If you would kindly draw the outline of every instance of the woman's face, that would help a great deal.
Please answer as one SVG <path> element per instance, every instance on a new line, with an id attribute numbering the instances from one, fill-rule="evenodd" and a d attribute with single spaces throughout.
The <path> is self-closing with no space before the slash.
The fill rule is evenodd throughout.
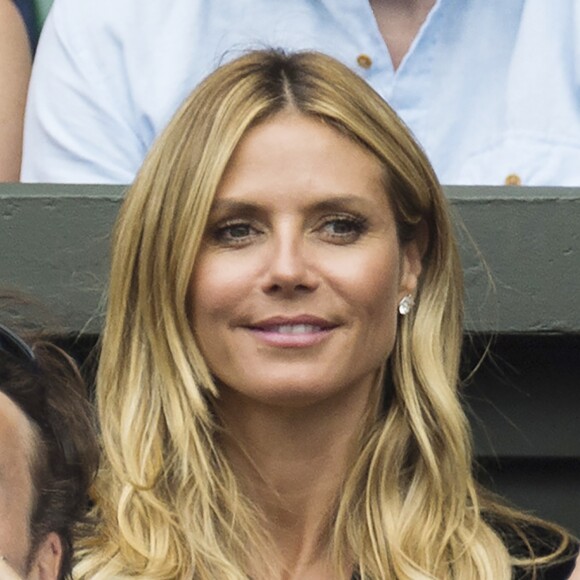
<path id="1" fill-rule="evenodd" d="M 378 371 L 392 351 L 397 327 L 398 300 L 415 289 L 420 269 L 420 254 L 414 241 L 402 247 L 398 240 L 395 221 L 384 186 L 382 169 L 374 155 L 333 129 L 301 114 L 284 112 L 250 130 L 236 150 L 216 194 L 202 248 L 197 259 L 191 282 L 192 321 L 198 344 L 213 374 L 230 393 L 271 405 L 298 407 L 323 401 L 351 389 L 370 390 Z"/>

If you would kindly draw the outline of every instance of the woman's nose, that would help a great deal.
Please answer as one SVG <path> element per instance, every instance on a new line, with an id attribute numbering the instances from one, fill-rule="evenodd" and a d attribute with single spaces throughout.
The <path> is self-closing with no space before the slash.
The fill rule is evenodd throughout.
<path id="1" fill-rule="evenodd" d="M 272 294 L 290 295 L 297 292 L 301 293 L 310 292 L 316 289 L 318 285 L 313 253 L 308 251 L 304 238 L 300 236 L 293 236 L 272 240 L 272 246 L 268 258 L 269 262 L 266 266 L 266 275 L 263 288 L 265 292 Z"/>

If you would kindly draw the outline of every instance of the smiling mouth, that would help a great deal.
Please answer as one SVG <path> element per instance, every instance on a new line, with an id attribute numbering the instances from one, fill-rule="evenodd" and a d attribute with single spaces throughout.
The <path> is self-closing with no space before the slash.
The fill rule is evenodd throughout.
<path id="1" fill-rule="evenodd" d="M 338 325 L 321 319 L 311 319 L 309 320 L 279 320 L 273 319 L 244 327 L 249 331 L 251 335 L 262 343 L 269 346 L 281 348 L 303 348 L 317 345 L 326 339 Z"/>
<path id="2" fill-rule="evenodd" d="M 266 332 L 269 332 L 281 334 L 297 335 L 314 333 L 329 330 L 320 326 L 309 324 L 284 324 L 282 325 L 263 327 L 256 327 L 255 330 Z"/>

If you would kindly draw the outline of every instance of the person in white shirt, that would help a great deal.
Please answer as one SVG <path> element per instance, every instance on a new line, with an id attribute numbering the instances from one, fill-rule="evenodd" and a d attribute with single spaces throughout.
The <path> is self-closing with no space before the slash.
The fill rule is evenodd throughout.
<path id="1" fill-rule="evenodd" d="M 258 0 L 173 0 L 169 2 L 144 2 L 137 0 L 56 0 L 45 26 L 35 63 L 26 120 L 23 177 L 24 181 L 130 183 L 151 144 L 188 93 L 218 65 L 252 48 L 316 49 L 337 58 L 360 74 L 400 115 L 423 146 L 443 184 L 469 184 L 580 185 L 580 4 L 575 0 L 469 0 L 296 0 L 289 2 Z"/>

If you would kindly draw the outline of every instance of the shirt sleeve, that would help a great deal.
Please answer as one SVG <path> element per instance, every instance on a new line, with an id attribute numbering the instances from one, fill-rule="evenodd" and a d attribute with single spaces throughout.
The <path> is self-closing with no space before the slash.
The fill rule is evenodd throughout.
<path id="1" fill-rule="evenodd" d="M 125 37 L 123 14 L 115 12 L 114 4 L 107 0 L 56 0 L 44 26 L 35 60 L 26 109 L 23 153 L 22 182 L 77 183 L 131 183 L 145 153 L 145 147 L 139 135 L 135 112 L 132 106 L 129 79 L 124 66 L 125 44 L 132 39 Z"/>

